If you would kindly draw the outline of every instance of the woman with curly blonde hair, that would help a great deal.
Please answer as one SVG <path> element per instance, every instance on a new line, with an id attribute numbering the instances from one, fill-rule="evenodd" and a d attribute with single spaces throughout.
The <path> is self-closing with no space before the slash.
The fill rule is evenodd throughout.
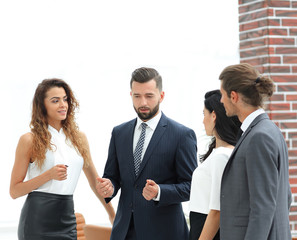
<path id="1" fill-rule="evenodd" d="M 108 212 L 111 223 L 113 223 L 115 213 L 111 204 L 106 204 L 104 200 L 97 192 L 96 188 L 98 175 L 91 158 L 88 142 L 84 133 L 80 132 L 75 120 L 75 111 L 79 106 L 69 85 L 61 79 L 45 79 L 38 85 L 33 99 L 32 116 L 30 125 L 31 131 L 21 136 L 16 150 L 15 161 L 11 176 L 10 191 L 10 195 L 14 199 L 22 196 L 28 194 L 27 198 L 22 209 L 18 229 L 18 236 L 19 240 L 35 240 L 39 239 L 56 240 L 76 240 L 76 219 L 74 213 L 73 194 L 77 184 L 82 168 L 93 191 Z"/>

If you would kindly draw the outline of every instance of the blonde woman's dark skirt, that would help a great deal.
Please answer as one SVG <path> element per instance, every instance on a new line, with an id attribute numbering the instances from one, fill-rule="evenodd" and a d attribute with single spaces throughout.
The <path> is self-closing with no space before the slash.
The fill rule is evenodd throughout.
<path id="1" fill-rule="evenodd" d="M 18 239 L 21 240 L 77 240 L 76 221 L 74 210 L 73 195 L 63 195 L 40 192 L 33 192 L 28 195 L 21 212 L 18 229 Z"/>

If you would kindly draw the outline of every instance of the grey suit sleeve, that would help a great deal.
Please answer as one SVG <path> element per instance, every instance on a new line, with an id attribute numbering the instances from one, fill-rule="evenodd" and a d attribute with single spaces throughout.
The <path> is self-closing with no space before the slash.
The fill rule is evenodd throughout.
<path id="1" fill-rule="evenodd" d="M 249 215 L 247 231 L 244 240 L 267 239 L 276 209 L 276 200 L 278 192 L 278 181 L 279 175 L 278 171 L 279 167 L 277 141 L 268 135 L 263 133 L 256 133 L 253 138 L 255 140 L 250 142 L 249 149 L 246 153 L 246 164 L 248 184 L 250 200 L 250 215 Z"/>

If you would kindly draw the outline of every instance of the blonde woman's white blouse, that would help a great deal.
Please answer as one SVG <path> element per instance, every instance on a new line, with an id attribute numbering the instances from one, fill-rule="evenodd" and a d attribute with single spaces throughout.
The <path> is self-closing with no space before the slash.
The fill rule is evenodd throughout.
<path id="1" fill-rule="evenodd" d="M 77 184 L 81 171 L 83 167 L 83 159 L 78 153 L 69 140 L 66 141 L 66 136 L 61 128 L 59 132 L 54 128 L 48 125 L 48 129 L 52 136 L 51 141 L 53 150 L 48 150 L 46 153 L 46 158 L 43 166 L 40 170 L 34 162 L 29 164 L 27 175 L 27 179 L 31 179 L 41 174 L 50 169 L 57 164 L 61 164 L 68 165 L 67 172 L 67 179 L 61 181 L 55 180 L 51 180 L 39 187 L 35 191 L 51 193 L 55 194 L 68 195 L 73 194 Z"/>

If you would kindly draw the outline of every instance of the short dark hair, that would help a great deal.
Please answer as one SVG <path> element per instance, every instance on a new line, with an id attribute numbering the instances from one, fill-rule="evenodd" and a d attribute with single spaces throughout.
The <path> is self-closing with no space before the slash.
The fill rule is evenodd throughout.
<path id="1" fill-rule="evenodd" d="M 130 87 L 132 90 L 132 84 L 134 81 L 139 83 L 143 83 L 147 82 L 151 80 L 155 80 L 157 88 L 158 88 L 161 93 L 162 89 L 162 78 L 161 76 L 155 69 L 151 68 L 142 67 L 137 69 L 132 73 L 132 75 L 130 83 Z"/>
<path id="2" fill-rule="evenodd" d="M 242 94 L 244 102 L 250 105 L 258 107 L 259 106 L 263 107 L 264 101 L 273 95 L 274 89 L 275 87 L 272 79 L 266 76 L 262 76 L 255 67 L 247 63 L 240 63 L 242 64 L 231 65 L 225 68 L 220 75 L 219 78 L 222 82 L 222 87 L 230 98 L 231 90 Z"/>

